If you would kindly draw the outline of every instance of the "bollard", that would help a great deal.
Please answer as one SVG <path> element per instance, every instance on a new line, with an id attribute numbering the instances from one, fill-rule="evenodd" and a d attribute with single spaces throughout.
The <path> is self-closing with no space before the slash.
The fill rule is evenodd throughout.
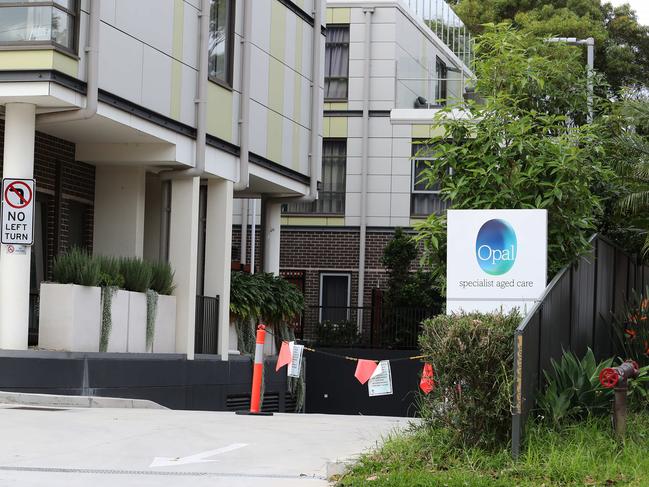
<path id="1" fill-rule="evenodd" d="M 272 413 L 267 413 L 261 412 L 261 390 L 264 371 L 263 356 L 263 352 L 266 334 L 265 325 L 261 324 L 257 328 L 255 353 L 253 371 L 250 410 L 249 412 L 242 411 L 238 411 L 237 414 L 254 415 L 272 416 Z"/>
<path id="2" fill-rule="evenodd" d="M 603 369 L 600 374 L 599 379 L 602 386 L 606 388 L 614 388 L 615 400 L 614 398 L 613 421 L 616 436 L 619 440 L 623 440 L 625 436 L 626 430 L 627 402 L 628 380 L 636 378 L 639 372 L 637 363 L 633 361 L 628 361 L 619 366 Z"/>

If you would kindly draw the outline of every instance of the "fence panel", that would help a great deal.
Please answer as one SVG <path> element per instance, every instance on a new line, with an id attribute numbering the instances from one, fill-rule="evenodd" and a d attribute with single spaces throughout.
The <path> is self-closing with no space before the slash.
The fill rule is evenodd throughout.
<path id="1" fill-rule="evenodd" d="M 618 353 L 612 326 L 614 313 L 621 311 L 629 298 L 635 290 L 641 291 L 649 273 L 634 256 L 625 255 L 623 251 L 603 237 L 595 237 L 592 242 L 592 252 L 582 258 L 574 265 L 563 269 L 548 286 L 544 294 L 516 331 L 514 346 L 514 402 L 512 424 L 512 455 L 518 457 L 524 438 L 524 425 L 535 407 L 537 394 L 544 384 L 543 371 L 549 369 L 551 360 L 560 358 L 564 350 L 582 356 L 590 346 L 599 361 Z"/>
<path id="2" fill-rule="evenodd" d="M 371 347 L 385 349 L 397 349 L 404 350 L 418 348 L 418 339 L 423 321 L 438 314 L 439 310 L 428 308 L 404 307 L 391 307 L 384 304 L 364 308 L 352 307 L 308 307 L 304 313 L 304 323 L 306 340 L 321 346 L 342 347 Z"/>
<path id="3" fill-rule="evenodd" d="M 219 310 L 219 297 L 197 296 L 196 301 L 196 316 L 195 339 L 195 354 L 218 354 L 218 332 Z"/>
<path id="4" fill-rule="evenodd" d="M 550 359 L 559 357 L 564 349 L 569 348 L 571 340 L 569 324 L 570 320 L 572 303 L 571 299 L 572 293 L 572 273 L 568 271 L 560 275 L 554 287 L 550 289 L 539 311 L 541 321 L 538 332 L 540 336 L 539 344 L 540 348 L 539 355 L 539 374 L 550 366 Z"/>
<path id="5" fill-rule="evenodd" d="M 597 285 L 595 293 L 595 309 L 593 339 L 594 352 L 598 357 L 610 356 L 614 353 L 613 340 L 613 335 L 611 327 L 611 315 L 614 309 L 614 297 L 615 291 L 614 287 L 615 279 L 615 255 L 616 251 L 615 247 L 608 242 L 603 240 L 596 240 L 597 252 L 597 258 L 596 262 L 597 274 Z"/>
<path id="6" fill-rule="evenodd" d="M 572 325 L 571 344 L 570 349 L 580 356 L 584 355 L 587 349 L 592 343 L 593 338 L 594 304 L 596 284 L 596 266 L 594 263 L 596 256 L 594 251 L 589 254 L 579 259 L 577 265 L 572 268 L 573 275 L 572 304 L 573 315 L 572 319 L 573 327 Z"/>

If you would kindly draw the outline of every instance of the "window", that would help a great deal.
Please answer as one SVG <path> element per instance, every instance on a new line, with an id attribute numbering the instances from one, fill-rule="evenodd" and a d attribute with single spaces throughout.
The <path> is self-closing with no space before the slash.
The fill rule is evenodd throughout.
<path id="1" fill-rule="evenodd" d="M 325 62 L 325 75 L 324 96 L 325 100 L 332 101 L 346 101 L 348 96 L 349 49 L 349 25 L 339 26 L 334 25 L 332 26 L 327 25 L 327 32 Z"/>
<path id="2" fill-rule="evenodd" d="M 87 215 L 92 212 L 92 207 L 75 201 L 67 201 L 68 239 L 68 248 L 76 247 L 88 250 L 90 247 L 89 242 L 89 238 L 91 223 Z"/>
<path id="3" fill-rule="evenodd" d="M 224 83 L 231 87 L 232 82 L 234 14 L 234 0 L 211 0 L 210 21 L 210 32 L 208 49 L 209 59 L 209 77 L 217 82 Z"/>
<path id="4" fill-rule="evenodd" d="M 344 215 L 345 209 L 346 160 L 346 139 L 324 139 L 323 144 L 321 188 L 317 200 L 311 203 L 296 203 L 285 205 L 284 210 L 285 213 L 299 214 L 311 214 Z"/>
<path id="5" fill-rule="evenodd" d="M 411 188 L 411 216 L 421 216 L 426 217 L 432 214 L 441 214 L 448 208 L 448 202 L 442 199 L 440 193 L 439 185 L 436 184 L 431 187 L 427 187 L 425 182 L 421 182 L 421 177 L 423 172 L 427 167 L 427 161 L 433 160 L 432 156 L 433 150 L 422 142 L 414 141 L 412 148 L 413 157 L 412 161 Z"/>
<path id="6" fill-rule="evenodd" d="M 320 322 L 330 321 L 335 322 L 345 321 L 349 319 L 350 293 L 351 274 L 323 273 L 320 277 Z"/>
<path id="7" fill-rule="evenodd" d="M 436 76 L 437 80 L 436 95 L 436 101 L 442 105 L 446 105 L 447 94 L 448 74 L 448 69 L 445 63 L 441 59 L 437 58 L 436 63 Z"/>
<path id="8" fill-rule="evenodd" d="M 0 45 L 49 45 L 55 47 L 59 47 L 71 52 L 76 49 L 77 0 L 61 0 L 47 1 L 25 0 L 20 1 L 10 0 L 0 0 Z"/>

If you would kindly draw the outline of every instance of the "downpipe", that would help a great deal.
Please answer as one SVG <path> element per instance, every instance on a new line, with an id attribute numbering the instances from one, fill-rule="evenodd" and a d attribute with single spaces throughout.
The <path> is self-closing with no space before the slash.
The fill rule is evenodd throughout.
<path id="1" fill-rule="evenodd" d="M 365 286 L 366 237 L 367 229 L 367 183 L 369 140 L 369 115 L 370 93 L 371 86 L 370 79 L 371 57 L 371 31 L 374 8 L 365 8 L 363 11 L 365 19 L 364 67 L 363 92 L 363 116 L 362 139 L 361 180 L 361 195 L 359 249 L 359 261 L 358 294 L 357 298 L 358 312 L 357 322 L 358 330 L 362 332 L 363 324 L 364 294 Z"/>

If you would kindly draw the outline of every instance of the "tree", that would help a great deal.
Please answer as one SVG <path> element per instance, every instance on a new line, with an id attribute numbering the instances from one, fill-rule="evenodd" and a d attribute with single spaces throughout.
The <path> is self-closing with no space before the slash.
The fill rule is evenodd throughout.
<path id="1" fill-rule="evenodd" d="M 484 29 L 484 24 L 508 21 L 517 27 L 540 36 L 555 36 L 585 38 L 592 37 L 596 40 L 596 69 L 604 74 L 609 85 L 617 92 L 628 86 L 645 86 L 649 75 L 649 27 L 639 24 L 636 12 L 627 5 L 616 7 L 597 0 L 454 0 L 454 9 L 473 33 L 481 33 Z"/>
<path id="2" fill-rule="evenodd" d="M 393 237 L 385 247 L 381 262 L 386 268 L 388 272 L 388 287 L 386 293 L 386 304 L 391 307 L 441 308 L 441 302 L 438 290 L 435 286 L 435 280 L 433 275 L 425 270 L 421 269 L 411 272 L 411 265 L 418 255 L 417 243 L 400 228 L 397 228 Z"/>
<path id="3" fill-rule="evenodd" d="M 611 104 L 604 98 L 594 99 L 595 121 L 587 125 L 588 87 L 586 70 L 577 60 L 579 53 L 565 45 L 549 44 L 527 32 L 520 32 L 507 25 L 491 26 L 479 38 L 476 48 L 477 93 L 485 100 L 480 105 L 470 101 L 438 112 L 435 122 L 445 128 L 445 133 L 429 141 L 429 150 L 433 150 L 433 159 L 423 172 L 422 181 L 431 186 L 438 183 L 443 198 L 452 202 L 451 208 L 466 209 L 511 208 L 520 209 L 548 209 L 548 238 L 549 270 L 552 275 L 587 249 L 589 238 L 600 225 L 606 199 L 598 189 L 601 182 L 613 179 L 613 173 L 604 163 L 607 144 L 606 127 Z M 445 216 L 432 215 L 417 227 L 419 240 L 424 246 L 430 264 L 437 267 L 439 278 L 445 273 Z M 466 116 L 457 117 L 458 110 Z"/>

